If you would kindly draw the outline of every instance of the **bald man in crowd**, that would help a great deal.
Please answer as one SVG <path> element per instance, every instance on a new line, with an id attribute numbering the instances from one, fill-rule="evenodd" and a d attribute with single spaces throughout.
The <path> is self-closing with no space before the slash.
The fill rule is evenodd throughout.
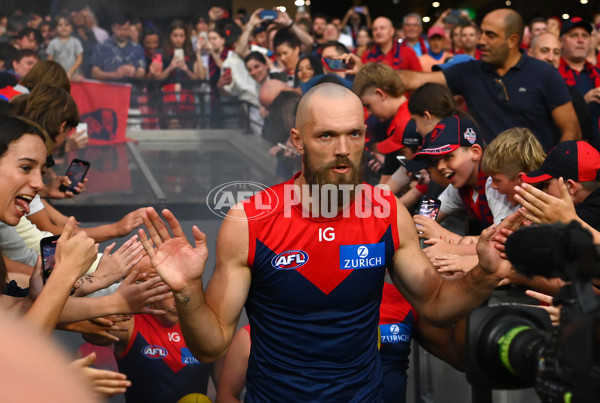
<path id="1" fill-rule="evenodd" d="M 380 62 L 388 65 L 394 69 L 403 69 L 415 71 L 423 71 L 416 53 L 411 47 L 401 46 L 395 38 L 395 31 L 391 20 L 386 17 L 378 17 L 373 22 L 372 27 L 373 45 L 369 51 L 364 52 L 361 57 L 363 65 L 369 62 Z"/>
<path id="2" fill-rule="evenodd" d="M 547 63 L 558 69 L 561 56 L 561 44 L 555 34 L 549 33 L 543 33 L 532 37 L 528 51 L 528 55 L 532 57 Z M 579 122 L 582 139 L 588 141 L 592 141 L 592 120 L 585 99 L 575 86 L 567 86 L 572 99 L 573 106 Z"/>
<path id="3" fill-rule="evenodd" d="M 438 72 L 420 73 L 405 71 L 398 72 L 410 91 L 427 82 L 433 82 L 448 86 L 453 93 L 464 97 L 470 112 L 480 126 L 484 137 L 489 144 L 500 132 L 513 127 L 527 127 L 533 132 L 547 151 L 559 141 L 581 139 L 581 133 L 569 93 L 561 77 L 555 69 L 522 53 L 520 49 L 524 27 L 523 20 L 518 13 L 510 9 L 498 9 L 487 14 L 482 21 L 479 43 L 481 54 L 481 59 L 457 64 Z"/>
<path id="4" fill-rule="evenodd" d="M 233 207 L 223 222 L 217 242 L 216 270 L 204 292 L 202 276 L 208 253 L 205 235 L 196 227 L 192 228 L 196 246 L 189 245 L 177 220 L 167 209 L 162 211 L 174 237 L 153 208 L 148 208 L 145 224 L 155 247 L 151 246 L 144 232 L 140 230 L 140 236 L 155 268 L 174 293 L 184 338 L 193 355 L 203 361 L 215 360 L 224 354 L 231 342 L 244 304 L 250 322 L 252 348 L 248 364 L 245 402 L 270 401 L 314 401 L 373 402 L 382 400 L 382 377 L 377 345 L 378 312 L 386 268 L 390 273 L 395 284 L 423 320 L 440 325 L 454 323 L 480 304 L 510 270 L 510 263 L 499 258 L 499 253 L 490 240 L 494 231 L 485 232 L 478 247 L 481 266 L 476 267 L 460 280 L 449 281 L 439 276 L 420 248 L 414 224 L 408 212 L 391 193 L 360 182 L 360 168 L 365 142 L 365 127 L 361 100 L 344 86 L 327 83 L 314 86 L 301 100 L 291 137 L 292 143 L 303 158 L 303 169 L 287 182 L 272 187 Z M 513 223 L 514 218 L 503 221 L 504 226 Z"/>

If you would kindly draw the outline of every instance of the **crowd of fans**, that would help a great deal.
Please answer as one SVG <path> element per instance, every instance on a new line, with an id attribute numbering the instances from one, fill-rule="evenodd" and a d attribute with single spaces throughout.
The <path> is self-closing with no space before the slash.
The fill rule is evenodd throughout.
<path id="1" fill-rule="evenodd" d="M 441 276 L 462 277 L 478 263 L 476 245 L 481 231 L 515 214 L 533 224 L 578 221 L 600 239 L 600 13 L 561 20 L 539 16 L 526 23 L 511 9 L 494 10 L 476 22 L 465 11 L 447 10 L 425 31 L 421 16 L 412 12 L 395 21 L 385 16 L 371 16 L 367 6 L 350 7 L 342 18 L 297 11 L 293 19 L 286 11 L 258 9 L 250 13 L 214 7 L 193 23 L 177 19 L 162 27 L 121 15 L 100 28 L 91 9 L 67 10 L 54 17 L 18 13 L 0 17 L 0 163 L 4 177 L 0 218 L 1 281 L 4 309 L 22 316 L 44 334 L 57 327 L 78 332 L 97 345 L 115 344 L 115 353 L 123 374 L 86 367 L 95 357 L 72 364 L 89 379 L 89 389 L 104 397 L 123 392 L 131 402 L 160 397 L 159 401 L 175 401 L 189 393 L 207 393 L 208 378 L 223 376 L 217 402 L 240 397 L 250 348 L 249 327 L 233 340 L 230 354 L 215 367 L 199 363 L 189 351 L 181 335 L 174 299 L 160 280 L 136 235 L 113 253 L 114 244 L 98 255 L 96 243 L 128 235 L 148 219 L 146 209 L 135 210 L 114 224 L 78 231 L 78 223 L 54 209 L 49 199 L 75 196 L 58 188 L 70 180 L 52 173 L 52 153 L 85 147 L 85 140 L 75 131 L 80 115 L 70 93 L 71 82 L 89 79 L 109 81 L 130 80 L 136 85 L 152 90 L 161 128 L 195 127 L 198 93 L 207 94 L 212 125 L 220 127 L 221 94 L 243 100 L 252 130 L 272 145 L 268 152 L 277 160 L 277 176 L 284 180 L 300 169 L 303 160 L 290 137 L 301 96 L 320 83 L 336 83 L 353 91 L 362 100 L 368 129 L 363 171 L 369 183 L 387 185 L 409 211 L 417 211 L 424 196 L 440 200 L 438 217 L 413 216 L 426 254 Z M 430 330 L 408 303 L 388 290 L 386 304 L 402 304 L 404 316 L 398 318 L 382 313 L 382 336 L 391 323 L 402 322 L 427 348 L 456 367 L 463 370 L 461 324 L 448 331 Z M 525 278 L 514 272 L 502 282 L 507 287 L 528 287 L 544 294 L 528 292 L 545 302 L 564 283 L 559 279 Z M 39 240 L 51 234 L 59 235 L 55 270 L 42 289 Z M 390 371 L 400 370 L 405 385 L 407 360 L 391 360 Z M 406 392 L 387 377 L 383 387 L 394 388 L 393 397 Z M 382 354 L 408 356 L 409 349 L 381 349 Z M 166 359 L 146 367 L 142 361 L 149 356 Z M 546 307 L 556 321 L 555 307 Z M 103 295 L 81 298 L 97 291 Z M 155 348 L 173 342 L 172 347 Z"/>

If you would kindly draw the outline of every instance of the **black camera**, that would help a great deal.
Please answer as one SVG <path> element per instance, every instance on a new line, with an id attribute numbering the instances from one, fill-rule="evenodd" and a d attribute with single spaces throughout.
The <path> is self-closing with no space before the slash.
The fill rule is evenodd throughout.
<path id="1" fill-rule="evenodd" d="M 577 222 L 572 222 L 568 225 L 556 224 L 521 229 L 509 237 L 506 244 L 506 253 L 513 266 L 520 272 L 528 276 L 560 277 L 569 282 L 554 298 L 553 304 L 561 307 L 560 325 L 552 327 L 547 311 L 538 308 L 526 306 L 504 306 L 479 308 L 469 316 L 467 326 L 467 379 L 475 386 L 497 389 L 514 389 L 534 387 L 543 402 L 596 402 L 600 393 L 600 306 L 590 281 L 594 278 L 600 278 L 600 253 L 590 233 Z"/>

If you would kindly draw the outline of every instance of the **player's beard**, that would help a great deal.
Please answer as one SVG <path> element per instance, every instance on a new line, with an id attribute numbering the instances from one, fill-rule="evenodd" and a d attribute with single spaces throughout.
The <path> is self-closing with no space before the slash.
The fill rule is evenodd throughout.
<path id="1" fill-rule="evenodd" d="M 308 185 L 317 185 L 320 193 L 321 186 L 328 184 L 336 186 L 342 185 L 351 185 L 350 200 L 354 200 L 354 190 L 361 182 L 362 164 L 363 160 L 362 155 L 358 165 L 353 162 L 349 157 L 341 157 L 329 162 L 324 163 L 316 167 L 312 165 L 308 150 L 305 148 L 303 156 L 303 175 Z M 350 168 L 349 172 L 342 174 L 337 174 L 331 170 L 340 165 L 345 165 Z M 344 200 L 343 190 L 338 188 L 337 208 L 342 209 Z"/>

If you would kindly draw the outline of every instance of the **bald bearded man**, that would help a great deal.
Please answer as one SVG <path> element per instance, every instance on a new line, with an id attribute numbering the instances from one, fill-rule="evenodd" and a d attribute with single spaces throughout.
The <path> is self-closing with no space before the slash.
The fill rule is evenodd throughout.
<path id="1" fill-rule="evenodd" d="M 480 258 L 486 267 L 477 266 L 460 280 L 449 281 L 438 275 L 420 248 L 414 224 L 407 210 L 389 193 L 359 182 L 365 139 L 365 129 L 362 104 L 359 98 L 343 86 L 329 83 L 315 86 L 301 99 L 291 137 L 292 143 L 303 158 L 303 170 L 289 181 L 272 187 L 233 207 L 223 222 L 217 242 L 216 270 L 204 292 L 202 274 L 208 253 L 205 236 L 197 227 L 192 228 L 196 246 L 189 244 L 174 216 L 166 209 L 163 214 L 174 236 L 152 208 L 148 209 L 145 224 L 155 247 L 151 247 L 143 230 L 139 234 L 158 273 L 173 291 L 185 340 L 192 353 L 201 361 L 215 360 L 225 353 L 232 340 L 244 303 L 251 327 L 252 348 L 248 364 L 245 401 L 319 401 L 374 402 L 382 400 L 382 372 L 377 347 L 378 312 L 386 268 L 390 273 L 396 286 L 425 321 L 438 324 L 452 324 L 481 303 L 510 269 L 509 262 L 500 260 L 498 251 L 489 240 L 493 231 L 483 235 L 479 246 Z"/>
<path id="2" fill-rule="evenodd" d="M 564 82 L 556 70 L 525 55 L 520 48 L 524 27 L 522 17 L 512 9 L 497 9 L 486 14 L 481 24 L 481 34 L 478 44 L 481 51 L 481 59 L 456 64 L 441 71 L 429 73 L 420 73 L 403 70 L 397 72 L 409 90 L 415 90 L 428 81 L 448 86 L 452 93 L 464 96 L 469 112 L 479 125 L 485 139 L 489 143 L 502 131 L 515 127 L 527 127 L 534 133 L 547 152 L 559 141 L 576 140 L 582 138 L 569 93 Z"/>

